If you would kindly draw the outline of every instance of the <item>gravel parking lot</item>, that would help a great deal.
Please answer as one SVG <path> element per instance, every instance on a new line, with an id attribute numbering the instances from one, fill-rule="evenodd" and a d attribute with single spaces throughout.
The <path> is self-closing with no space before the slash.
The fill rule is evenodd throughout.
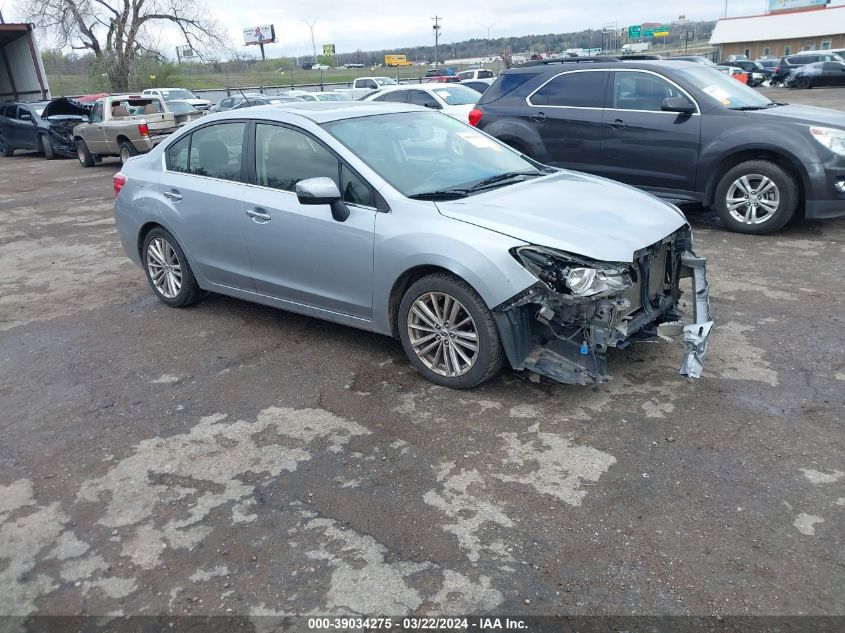
<path id="1" fill-rule="evenodd" d="M 704 377 L 692 384 L 676 374 L 683 350 L 677 343 L 644 344 L 610 356 L 613 381 L 594 390 L 528 380 L 509 371 L 469 393 L 450 391 L 423 381 L 407 364 L 398 341 L 232 299 L 213 296 L 190 310 L 173 310 L 156 301 L 141 272 L 124 257 L 114 231 L 111 207 L 114 159 L 84 171 L 76 161 L 49 161 L 24 152 L 0 162 L 0 591 L 0 614 L 200 614 L 204 615 L 474 613 L 573 614 L 845 614 L 845 384 L 843 284 L 845 273 L 845 219 L 791 225 L 773 236 L 755 237 L 723 232 L 711 212 L 691 210 L 699 253 L 708 257 L 716 324 Z M 841 91 L 765 89 L 773 99 L 841 105 Z"/>

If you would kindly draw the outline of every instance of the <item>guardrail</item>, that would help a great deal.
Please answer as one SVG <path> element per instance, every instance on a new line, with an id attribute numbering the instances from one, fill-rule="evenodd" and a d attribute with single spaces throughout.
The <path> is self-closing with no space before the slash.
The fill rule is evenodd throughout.
<path id="1" fill-rule="evenodd" d="M 286 92 L 290 90 L 302 90 L 311 92 L 326 91 L 331 91 L 337 88 L 352 88 L 353 82 L 332 82 L 278 85 L 264 86 L 246 86 L 215 89 L 196 89 L 191 91 L 198 97 L 205 98 L 215 103 L 229 96 L 237 95 L 241 92 L 248 93 L 259 93 L 272 96 L 282 92 Z M 423 83 L 426 77 L 404 78 L 399 80 L 399 84 Z"/>

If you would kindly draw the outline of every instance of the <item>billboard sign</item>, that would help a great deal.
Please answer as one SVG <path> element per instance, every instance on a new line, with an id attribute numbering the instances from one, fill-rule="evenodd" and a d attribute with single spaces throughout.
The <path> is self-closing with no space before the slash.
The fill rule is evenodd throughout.
<path id="1" fill-rule="evenodd" d="M 274 25 L 262 25 L 243 29 L 244 43 L 246 45 L 252 45 L 267 44 L 275 42 L 275 34 Z"/>
<path id="2" fill-rule="evenodd" d="M 324 44 L 323 47 L 323 55 L 326 56 L 331 56 L 335 55 L 335 45 L 333 44 Z"/>
<path id="3" fill-rule="evenodd" d="M 815 7 L 823 7 L 828 4 L 828 0 L 768 0 L 768 12 L 774 12 L 806 8 Z"/>
<path id="4" fill-rule="evenodd" d="M 184 45 L 177 48 L 179 53 L 182 59 L 189 58 L 194 58 L 194 51 L 190 45 Z"/>

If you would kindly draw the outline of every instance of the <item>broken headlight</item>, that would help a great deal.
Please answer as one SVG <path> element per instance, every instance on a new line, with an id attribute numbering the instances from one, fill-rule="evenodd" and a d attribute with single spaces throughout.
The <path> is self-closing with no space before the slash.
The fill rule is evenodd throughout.
<path id="1" fill-rule="evenodd" d="M 628 270 L 626 266 L 605 263 L 581 261 L 577 258 L 540 247 L 531 246 L 516 248 L 513 254 L 526 268 L 553 291 L 578 297 L 591 297 L 618 294 L 633 284 Z"/>
<path id="2" fill-rule="evenodd" d="M 822 127 L 811 127 L 810 132 L 814 139 L 833 152 L 841 156 L 845 156 L 845 130 Z"/>

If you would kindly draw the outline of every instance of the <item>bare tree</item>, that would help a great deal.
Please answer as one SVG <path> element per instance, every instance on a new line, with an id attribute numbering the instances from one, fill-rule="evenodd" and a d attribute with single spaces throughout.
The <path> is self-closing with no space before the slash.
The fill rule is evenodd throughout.
<path id="1" fill-rule="evenodd" d="M 160 29 L 165 24 L 176 26 L 187 44 L 191 46 L 202 60 L 205 53 L 220 46 L 223 40 L 220 29 L 200 0 L 20 0 L 18 8 L 25 18 L 47 33 L 59 48 L 70 47 L 77 50 L 89 50 L 94 54 L 99 64 L 108 75 L 112 90 L 123 91 L 128 89 L 129 77 L 138 56 L 164 57 L 159 41 Z"/>

